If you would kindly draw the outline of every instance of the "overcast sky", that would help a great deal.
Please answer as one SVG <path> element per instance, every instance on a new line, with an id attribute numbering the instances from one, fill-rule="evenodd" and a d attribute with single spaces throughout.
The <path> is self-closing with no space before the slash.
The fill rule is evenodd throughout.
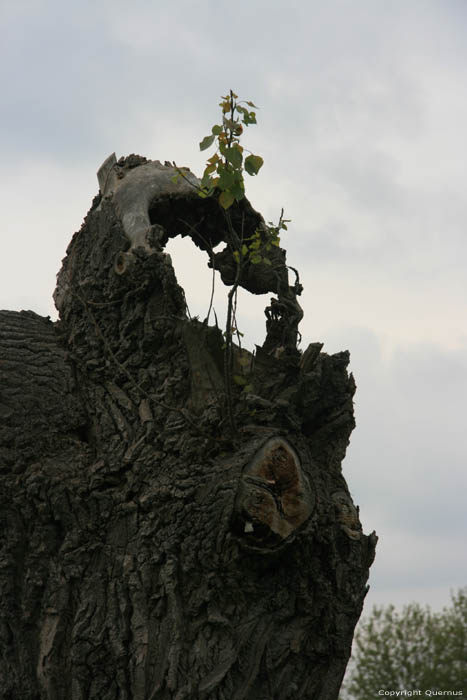
<path id="1" fill-rule="evenodd" d="M 244 146 L 265 158 L 260 176 L 248 180 L 248 197 L 266 218 L 276 220 L 282 206 L 292 223 L 283 239 L 290 264 L 299 268 L 303 285 L 303 343 L 323 341 L 328 352 L 350 349 L 358 390 L 355 398 L 357 424 L 343 468 L 367 533 L 375 529 L 380 537 L 367 604 L 420 602 L 438 608 L 450 602 L 450 591 L 466 584 L 467 397 L 467 196 L 467 2 L 463 0 L 239 0 L 177 0 L 171 4 L 157 0 L 0 0 L 1 141 L 0 146 L 1 213 L 0 308 L 29 309 L 56 318 L 52 297 L 57 272 L 72 234 L 78 229 L 98 188 L 95 172 L 107 155 L 137 153 L 152 159 L 173 160 L 201 174 L 205 155 L 198 152 L 198 143 L 218 119 L 218 101 L 230 89 L 259 105 L 258 124 L 245 131 Z M 169 249 L 193 315 L 206 313 L 210 282 L 202 254 L 175 241 Z M 250 346 L 263 340 L 265 296 L 253 303 L 241 300 L 238 321 Z M 226 299 L 219 284 L 215 304 L 220 316 Z"/>

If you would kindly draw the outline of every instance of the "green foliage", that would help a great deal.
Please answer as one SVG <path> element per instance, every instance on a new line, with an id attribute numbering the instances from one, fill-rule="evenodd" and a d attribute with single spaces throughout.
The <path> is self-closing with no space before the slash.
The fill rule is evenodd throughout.
<path id="1" fill-rule="evenodd" d="M 393 606 L 373 608 L 369 617 L 361 621 L 356 633 L 350 670 L 344 684 L 347 696 L 359 700 L 380 697 L 377 691 L 420 690 L 423 697 L 426 691 L 462 691 L 467 695 L 467 587 L 452 596 L 452 607 L 443 609 L 442 613 L 433 613 L 429 608 L 413 603 L 403 608 L 399 614 Z"/>
<path id="2" fill-rule="evenodd" d="M 208 149 L 216 142 L 216 152 L 208 159 L 201 182 L 201 196 L 217 196 L 220 204 L 226 211 L 236 201 L 240 201 L 245 195 L 244 179 L 243 174 L 244 170 L 250 175 L 257 175 L 263 164 L 263 160 L 259 155 L 250 154 L 244 159 L 244 149 L 240 142 L 240 137 L 243 132 L 243 127 L 252 124 L 256 124 L 256 113 L 247 109 L 244 105 L 258 109 L 251 101 L 243 102 L 238 102 L 238 96 L 230 90 L 229 95 L 221 97 L 222 124 L 215 124 L 211 130 L 211 134 L 203 138 L 199 145 L 201 151 Z"/>
<path id="3" fill-rule="evenodd" d="M 200 151 L 204 151 L 215 145 L 215 152 L 208 158 L 199 186 L 195 185 L 200 197 L 204 198 L 211 197 L 217 200 L 223 212 L 226 226 L 225 239 L 236 265 L 235 279 L 228 295 L 226 329 L 224 333 L 224 375 L 227 411 L 231 428 L 235 430 L 232 396 L 232 381 L 245 394 L 253 390 L 246 372 L 241 367 L 242 372 L 233 372 L 233 356 L 232 337 L 237 336 L 239 347 L 242 333 L 238 330 L 236 320 L 237 292 L 246 263 L 272 265 L 267 253 L 280 244 L 280 232 L 287 229 L 287 224 L 290 220 L 284 219 L 282 210 L 277 226 L 270 221 L 245 238 L 242 222 L 240 231 L 236 230 L 229 208 L 236 202 L 240 202 L 245 196 L 244 172 L 251 176 L 257 175 L 263 165 L 263 158 L 248 151 L 248 155 L 244 156 L 245 150 L 240 141 L 244 128 L 256 123 L 256 105 L 250 101 L 238 101 L 238 97 L 231 89 L 228 95 L 222 96 L 221 107 L 222 123 L 213 125 L 210 134 L 204 137 L 199 144 Z M 172 179 L 175 183 L 181 177 L 193 184 L 187 176 L 187 171 L 174 165 L 177 172 Z"/>
<path id="4" fill-rule="evenodd" d="M 280 232 L 287 229 L 288 219 L 284 219 L 283 208 L 277 225 L 270 222 L 247 238 L 240 237 L 233 229 L 228 210 L 234 202 L 242 200 L 245 196 L 244 170 L 251 176 L 258 174 L 264 162 L 262 157 L 251 153 L 244 159 L 243 154 L 245 150 L 240 141 L 244 126 L 256 123 L 256 113 L 243 105 L 258 109 L 252 101 L 238 101 L 238 97 L 231 89 L 228 95 L 221 97 L 222 124 L 213 125 L 210 134 L 202 139 L 198 146 L 202 152 L 216 143 L 216 151 L 207 161 L 198 191 L 200 198 L 215 197 L 226 214 L 226 221 L 231 235 L 230 245 L 236 240 L 241 243 L 240 247 L 232 250 L 233 257 L 240 268 L 245 261 L 254 264 L 263 263 L 270 266 L 271 262 L 266 253 L 274 246 L 280 246 Z M 176 175 L 172 178 L 175 183 L 179 177 L 186 177 L 186 170 L 176 167 Z"/>
<path id="5" fill-rule="evenodd" d="M 235 259 L 239 264 L 242 260 L 254 264 L 263 263 L 268 265 L 272 264 L 267 254 L 273 247 L 279 247 L 280 243 L 280 234 L 281 230 L 287 230 L 287 224 L 291 220 L 283 219 L 283 208 L 277 226 L 269 221 L 263 230 L 256 229 L 252 235 L 243 239 L 243 243 L 240 251 L 236 250 L 233 254 Z"/>

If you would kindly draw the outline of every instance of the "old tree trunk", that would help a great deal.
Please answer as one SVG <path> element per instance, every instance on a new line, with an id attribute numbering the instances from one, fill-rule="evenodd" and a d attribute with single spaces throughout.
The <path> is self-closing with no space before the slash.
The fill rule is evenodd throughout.
<path id="1" fill-rule="evenodd" d="M 296 298 L 301 289 L 298 280 L 289 286 L 284 250 L 275 249 L 271 265 L 246 263 L 237 282 L 252 293 L 276 293 L 267 311 L 267 336 L 254 355 L 233 346 L 230 367 L 221 330 L 187 316 L 184 296 L 164 247 L 170 236 L 189 235 L 228 286 L 234 284 L 236 268 L 223 214 L 215 200 L 198 198 L 192 175 L 174 184 L 172 167 L 135 156 L 107 162 L 100 172 L 100 190 L 80 230 L 72 239 L 58 277 L 55 300 L 61 316 L 56 324 L 31 312 L 0 312 L 0 467 L 1 525 L 0 584 L 0 698 L 19 700 L 154 700 L 211 699 L 238 700 L 336 699 L 349 655 L 354 628 L 361 611 L 377 537 L 364 535 L 340 468 L 353 426 L 353 378 L 347 374 L 348 352 L 327 356 L 316 342 L 302 352 L 297 349 L 297 327 L 302 314 Z M 233 208 L 232 223 L 246 237 L 265 224 L 246 200 Z M 233 375 L 244 377 L 245 388 L 231 380 Z M 224 241 L 225 251 L 213 253 L 213 248 Z"/>

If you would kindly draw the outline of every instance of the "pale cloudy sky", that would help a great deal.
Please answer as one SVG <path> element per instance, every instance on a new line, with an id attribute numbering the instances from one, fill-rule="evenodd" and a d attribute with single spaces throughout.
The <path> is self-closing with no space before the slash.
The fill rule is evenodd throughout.
<path id="1" fill-rule="evenodd" d="M 376 530 L 380 538 L 367 604 L 418 601 L 438 608 L 449 602 L 449 591 L 467 583 L 466 531 L 467 459 L 467 276 L 467 201 L 465 189 L 467 170 L 467 3 L 463 0 L 263 0 L 238 1 L 80 0 L 0 0 L 0 70 L 1 74 L 0 197 L 1 209 L 0 308 L 29 309 L 56 318 L 52 300 L 55 276 L 72 234 L 78 229 L 97 189 L 96 170 L 109 153 L 139 153 L 153 159 L 173 160 L 200 173 L 205 162 L 196 145 L 218 119 L 218 98 L 230 89 L 259 105 L 258 125 L 246 130 L 245 145 L 266 159 L 260 176 L 247 182 L 249 199 L 269 219 L 277 219 L 281 206 L 292 221 L 284 240 L 290 264 L 299 268 L 304 286 L 303 343 L 323 341 L 328 352 L 349 348 L 358 388 L 355 400 L 357 424 L 343 469 L 367 531 Z M 175 240 L 170 249 L 193 314 L 206 313 L 210 282 L 201 254 Z M 268 298 L 240 302 L 240 321 L 250 346 L 264 336 L 263 309 Z M 215 305 L 221 317 L 225 296 L 219 285 Z"/>

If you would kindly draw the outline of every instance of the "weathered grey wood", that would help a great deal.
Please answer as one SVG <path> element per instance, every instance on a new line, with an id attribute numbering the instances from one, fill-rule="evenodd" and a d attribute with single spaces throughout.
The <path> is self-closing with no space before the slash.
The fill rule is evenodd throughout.
<path id="1" fill-rule="evenodd" d="M 364 535 L 340 467 L 353 426 L 354 379 L 347 374 L 348 352 L 329 356 L 315 342 L 302 354 L 294 343 L 300 318 L 296 287 L 288 284 L 284 251 L 278 251 L 276 279 L 260 266 L 246 270 L 242 286 L 279 293 L 280 313 L 270 315 L 267 340 L 249 360 L 249 393 L 234 386 L 233 408 L 236 430 L 233 434 L 226 414 L 222 338 L 220 331 L 187 318 L 184 296 L 163 245 L 179 232 L 207 251 L 222 240 L 222 213 L 192 193 L 158 191 L 146 201 L 150 225 L 136 242 L 126 232 L 122 207 L 108 191 L 104 197 L 97 197 L 80 231 L 73 237 L 59 274 L 55 296 L 61 319 L 55 324 L 30 312 L 0 312 L 0 488 L 2 533 L 0 559 L 0 697 L 25 700 L 176 700 L 189 699 L 243 700 L 336 699 L 348 657 L 354 628 L 361 611 L 377 537 Z M 133 156 L 119 161 L 120 179 L 135 177 L 146 160 Z M 247 201 L 232 214 L 251 228 L 262 222 Z M 214 265 L 228 278 L 228 254 Z"/>

